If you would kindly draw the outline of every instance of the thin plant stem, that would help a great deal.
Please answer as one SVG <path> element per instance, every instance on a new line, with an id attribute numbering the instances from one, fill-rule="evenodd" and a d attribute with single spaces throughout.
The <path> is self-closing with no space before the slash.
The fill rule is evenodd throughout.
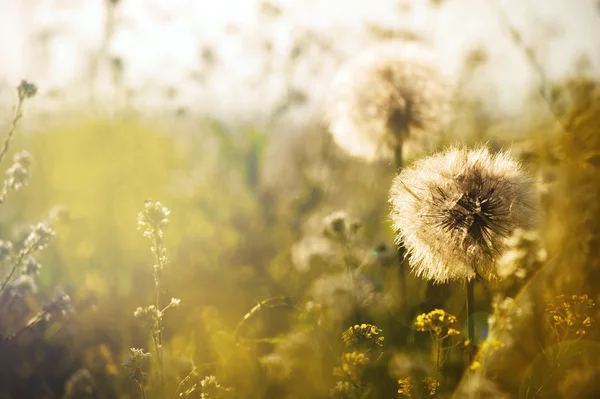
<path id="1" fill-rule="evenodd" d="M 24 99 L 20 97 L 18 101 L 17 105 L 13 114 L 11 125 L 7 136 L 5 140 L 1 151 L 0 152 L 0 163 L 1 163 L 9 148 L 10 141 L 11 141 L 19 121 L 23 114 L 23 107 Z"/>
<path id="2" fill-rule="evenodd" d="M 15 332 L 9 335 L 2 340 L 0 340 L 0 346 L 3 342 L 7 342 L 15 339 L 20 335 L 31 328 L 46 317 L 49 313 L 48 311 L 42 310 L 29 320 L 25 325 Z"/>
<path id="3" fill-rule="evenodd" d="M 467 326 L 468 338 L 471 345 L 475 345 L 475 329 L 474 316 L 473 316 L 475 308 L 474 303 L 474 289 L 475 279 L 467 282 L 467 297 L 466 310 Z M 472 355 L 470 350 L 468 350 L 468 362 L 471 363 L 472 359 Z"/>
<path id="4" fill-rule="evenodd" d="M 154 236 L 154 242 L 156 265 L 154 272 L 156 291 L 156 308 L 159 312 L 161 308 L 161 284 L 163 264 L 162 257 L 163 250 L 161 237 L 155 233 Z M 153 337 L 155 346 L 160 385 L 162 390 L 164 387 L 163 363 L 162 348 L 163 339 L 162 334 L 163 328 L 162 319 L 162 313 L 156 318 L 155 325 L 155 330 L 153 333 Z"/>
<path id="5" fill-rule="evenodd" d="M 474 342 L 475 337 L 474 317 L 472 316 L 474 309 L 474 288 L 475 280 L 472 280 L 467 283 L 467 315 L 468 333 L 468 337 L 471 342 Z"/>
<path id="6" fill-rule="evenodd" d="M 175 398 L 177 398 L 179 394 L 185 383 L 191 379 L 191 377 L 195 375 L 197 368 L 198 367 L 194 366 L 190 373 L 183 379 L 180 382 L 175 392 Z"/>
<path id="7" fill-rule="evenodd" d="M 437 345 L 437 350 L 436 369 L 436 376 L 435 380 L 438 384 L 439 382 L 439 376 L 440 370 L 441 364 L 440 366 L 441 359 L 442 347 L 442 340 L 440 339 L 436 339 Z"/>
<path id="8" fill-rule="evenodd" d="M 398 246 L 398 253 L 399 267 L 398 271 L 399 275 L 400 292 L 400 296 L 405 310 L 405 316 L 407 313 L 407 309 L 408 305 L 407 300 L 407 296 L 406 273 L 404 263 L 405 253 L 405 249 L 402 243 Z M 394 149 L 394 157 L 395 161 L 396 173 L 399 173 L 402 169 L 403 165 L 402 142 L 400 142 Z"/>
<path id="9" fill-rule="evenodd" d="M 142 397 L 142 399 L 146 399 L 146 395 L 143 385 L 139 382 L 137 382 L 138 385 L 140 389 Z"/>
<path id="10" fill-rule="evenodd" d="M 19 252 L 11 270 L 0 288 L 0 296 L 2 295 L 10 283 L 15 273 L 19 268 L 22 264 L 23 260 L 33 251 L 33 248 L 36 248 L 40 241 L 41 240 L 37 240 L 33 245 L 28 248 L 25 248 L 20 251 Z"/>

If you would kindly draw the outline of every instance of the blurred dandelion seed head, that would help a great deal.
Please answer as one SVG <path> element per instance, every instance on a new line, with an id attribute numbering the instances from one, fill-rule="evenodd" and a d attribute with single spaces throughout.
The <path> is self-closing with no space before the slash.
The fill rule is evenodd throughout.
<path id="1" fill-rule="evenodd" d="M 405 43 L 396 41 L 380 45 L 362 54 L 342 67 L 334 79 L 326 111 L 326 116 L 332 136 L 338 145 L 352 155 L 372 161 L 379 159 L 392 159 L 395 148 L 401 145 L 406 152 L 421 152 L 433 149 L 439 139 L 441 129 L 449 114 L 448 106 L 451 94 L 450 86 L 443 75 L 436 69 L 433 56 L 424 48 L 414 43 Z"/>
<path id="2" fill-rule="evenodd" d="M 323 234 L 331 239 L 346 243 L 350 242 L 356 235 L 361 226 L 360 222 L 356 220 L 352 220 L 345 211 L 337 211 L 325 217 Z"/>
<path id="3" fill-rule="evenodd" d="M 341 261 L 336 251 L 335 244 L 322 235 L 310 235 L 302 237 L 300 241 L 296 242 L 291 249 L 291 254 L 292 262 L 296 270 L 301 273 L 305 273 L 316 268 L 322 264 L 338 266 L 341 268 Z"/>
<path id="4" fill-rule="evenodd" d="M 310 295 L 315 306 L 318 306 L 325 314 L 328 320 L 340 322 L 342 321 L 358 308 L 365 307 L 377 301 L 378 295 L 373 284 L 365 278 L 361 276 L 354 278 L 347 273 L 341 273 L 339 274 L 323 276 L 315 281 L 310 290 Z"/>
<path id="5" fill-rule="evenodd" d="M 454 147 L 443 152 L 418 161 L 409 168 L 404 169 L 394 180 L 390 191 L 391 215 L 394 229 L 398 232 L 397 243 L 403 243 L 410 255 L 410 265 L 417 275 L 439 283 L 455 280 L 473 279 L 478 274 L 486 278 L 497 277 L 496 260 L 507 251 L 506 238 L 518 228 L 531 228 L 535 223 L 536 197 L 532 180 L 526 175 L 518 163 L 506 152 L 491 154 L 485 146 L 472 150 Z"/>

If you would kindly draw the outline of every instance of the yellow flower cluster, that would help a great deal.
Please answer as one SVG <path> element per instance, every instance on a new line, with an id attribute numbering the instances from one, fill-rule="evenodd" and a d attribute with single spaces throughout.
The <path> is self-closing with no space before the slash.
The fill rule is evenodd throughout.
<path id="1" fill-rule="evenodd" d="M 334 369 L 334 375 L 347 378 L 353 382 L 359 384 L 363 372 L 365 368 L 369 361 L 369 359 L 364 353 L 355 351 L 353 352 L 349 352 L 343 353 L 340 359 L 340 366 Z"/>
<path id="2" fill-rule="evenodd" d="M 398 393 L 403 397 L 408 398 L 412 398 L 415 389 L 414 380 L 411 376 L 398 380 L 398 387 L 399 385 Z M 436 394 L 440 384 L 435 378 L 428 377 L 421 381 L 422 385 L 423 392 L 427 392 L 428 396 L 433 396 Z"/>
<path id="3" fill-rule="evenodd" d="M 418 315 L 414 324 L 417 331 L 430 331 L 439 339 L 443 339 L 450 336 L 459 335 L 460 331 L 452 327 L 457 323 L 457 318 L 441 309 L 436 309 L 430 312 Z"/>
<path id="4" fill-rule="evenodd" d="M 430 377 L 428 377 L 422 382 L 429 393 L 429 396 L 432 396 L 436 394 L 440 384 L 438 381 Z"/>
<path id="5" fill-rule="evenodd" d="M 555 300 L 550 302 L 546 309 L 550 316 L 550 322 L 553 327 L 561 330 L 566 336 L 569 332 L 574 330 L 576 335 L 580 337 L 586 335 L 586 329 L 591 326 L 592 320 L 589 314 L 589 309 L 595 306 L 594 301 L 589 298 L 587 294 L 582 295 L 575 295 L 569 296 L 561 295 L 557 296 Z"/>
<path id="6" fill-rule="evenodd" d="M 412 398 L 413 382 L 413 381 L 412 377 L 406 377 L 406 378 L 398 380 L 399 390 L 398 388 L 398 393 L 403 396 L 407 398 Z"/>
<path id="7" fill-rule="evenodd" d="M 348 347 L 355 348 L 368 348 L 382 347 L 383 345 L 384 337 L 379 335 L 383 331 L 372 324 L 364 324 L 357 324 L 347 329 L 342 335 L 343 340 Z"/>
<path id="8" fill-rule="evenodd" d="M 504 343 L 495 338 L 490 337 L 484 341 L 481 346 L 481 350 L 489 348 L 492 352 L 498 351 L 497 350 L 502 348 L 506 345 Z"/>

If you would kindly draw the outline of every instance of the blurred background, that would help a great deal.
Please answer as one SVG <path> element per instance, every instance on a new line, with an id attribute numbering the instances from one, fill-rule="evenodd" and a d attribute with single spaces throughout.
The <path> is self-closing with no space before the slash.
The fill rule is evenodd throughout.
<path id="1" fill-rule="evenodd" d="M 154 302 L 153 254 L 135 219 L 147 200 L 160 201 L 172 211 L 163 238 L 170 262 L 163 272 L 163 298 L 181 298 L 181 305 L 169 310 L 164 319 L 165 371 L 168 391 L 146 397 L 257 398 L 398 398 L 401 378 L 435 374 L 435 350 L 428 333 L 416 332 L 412 322 L 417 315 L 440 307 L 464 321 L 464 285 L 452 284 L 434 287 L 410 274 L 407 293 L 400 295 L 397 259 L 387 200 L 395 168 L 389 160 L 370 162 L 350 156 L 330 137 L 324 113 L 337 68 L 375 44 L 396 41 L 415 43 L 431 49 L 437 67 L 454 86 L 453 119 L 439 145 L 487 143 L 493 150 L 510 149 L 536 180 L 545 212 L 540 230 L 515 238 L 506 280 L 477 288 L 480 340 L 488 335 L 488 316 L 501 313 L 505 297 L 514 302 L 511 327 L 494 353 L 487 353 L 475 379 L 466 379 L 460 340 L 448 354 L 437 397 L 480 398 L 593 398 L 598 392 L 598 330 L 592 307 L 586 336 L 556 336 L 548 305 L 559 296 L 585 295 L 600 301 L 598 245 L 600 216 L 598 80 L 600 76 L 600 3 L 595 0 L 376 0 L 236 0 L 3 0 L 0 4 L 0 134 L 4 137 L 13 123 L 19 81 L 24 78 L 38 86 L 37 94 L 27 102 L 2 167 L 6 170 L 14 154 L 27 150 L 33 158 L 30 181 L 0 205 L 0 239 L 20 248 L 38 221 L 50 223 L 57 236 L 37 258 L 43 266 L 34 284 L 16 286 L 0 303 L 0 398 L 139 398 L 142 392 L 123 363 L 133 348 L 150 348 L 149 328 L 132 313 Z M 368 368 L 360 385 L 340 364 L 345 345 L 341 333 L 356 323 L 377 325 L 385 339 L 381 355 Z M 69 295 L 73 305 L 68 317 L 37 323 L 36 314 L 54 299 L 55 288 Z M 361 226 L 349 242 L 325 234 L 336 211 L 344 211 L 344 226 Z M 337 383 L 372 387 L 358 396 L 332 396 Z M 360 281 L 350 281 L 344 273 L 349 264 L 365 266 Z M 202 382 L 214 375 L 223 389 L 209 394 Z M 35 326 L 9 340 L 33 319 Z M 554 356 L 568 356 L 564 363 L 546 361 Z M 587 307 L 574 318 L 587 321 Z M 408 154 L 408 163 L 425 154 Z M 2 262 L 2 275 L 11 268 Z M 152 376 L 150 363 L 143 369 Z"/>

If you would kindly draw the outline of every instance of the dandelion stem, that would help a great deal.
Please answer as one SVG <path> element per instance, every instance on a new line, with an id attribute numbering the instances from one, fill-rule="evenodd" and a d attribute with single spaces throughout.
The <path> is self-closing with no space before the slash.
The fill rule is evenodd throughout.
<path id="1" fill-rule="evenodd" d="M 436 339 L 437 352 L 436 367 L 436 374 L 435 381 L 439 383 L 439 377 L 441 365 L 441 361 L 442 343 L 443 338 L 441 339 L 437 338 L 439 339 Z"/>
<path id="2" fill-rule="evenodd" d="M 475 279 L 467 282 L 467 299 L 466 310 L 468 338 L 471 345 L 475 345 L 475 333 L 474 318 L 473 316 L 475 307 L 474 306 L 474 289 Z M 470 350 L 469 349 L 468 356 L 468 362 L 471 363 L 472 357 Z"/>
<path id="3" fill-rule="evenodd" d="M 400 296 L 405 310 L 405 315 L 407 312 L 407 308 L 406 275 L 404 264 L 405 251 L 404 247 L 401 242 L 398 247 L 399 271 Z M 402 146 L 402 141 L 394 148 L 394 155 L 395 161 L 396 173 L 400 173 L 402 169 L 403 165 Z"/>

